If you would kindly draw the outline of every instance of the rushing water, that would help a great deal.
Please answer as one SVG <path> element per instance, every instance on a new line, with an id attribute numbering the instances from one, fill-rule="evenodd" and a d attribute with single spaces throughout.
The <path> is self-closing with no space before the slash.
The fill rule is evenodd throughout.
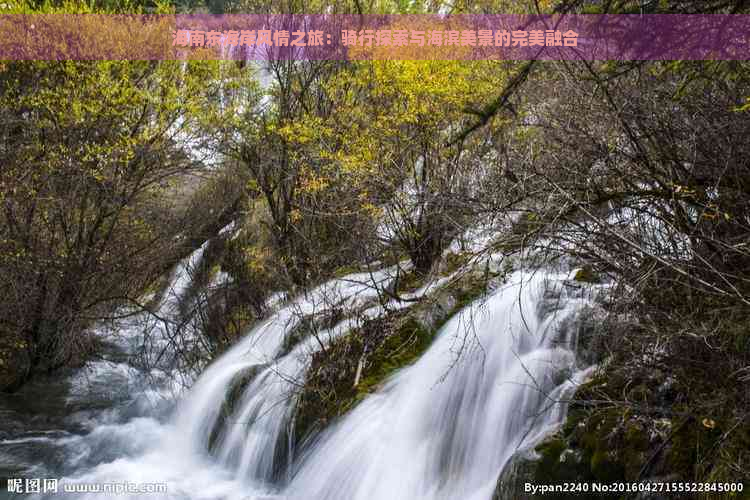
<path id="1" fill-rule="evenodd" d="M 12 403 L 0 406 L 2 421 L 14 424 L 0 436 L 0 472 L 9 477 L 62 477 L 60 486 L 89 483 L 166 484 L 167 492 L 117 496 L 132 499 L 278 499 L 311 500 L 491 499 L 499 471 L 516 449 L 534 441 L 561 421 L 565 406 L 555 402 L 569 393 L 579 376 L 573 351 L 576 340 L 575 314 L 584 301 L 562 274 L 539 272 L 515 272 L 503 287 L 454 316 L 439 332 L 432 346 L 417 362 L 397 373 L 378 391 L 300 450 L 291 449 L 295 389 L 304 379 L 311 353 L 330 338 L 346 334 L 359 320 L 347 319 L 330 329 L 290 346 L 287 340 L 301 318 L 331 306 L 360 310 L 359 318 L 382 314 L 377 292 L 390 281 L 388 269 L 374 274 L 365 273 L 334 280 L 284 305 L 205 369 L 186 394 L 173 391 L 168 379 L 133 370 L 120 358 L 144 339 L 134 330 L 113 346 L 111 355 L 53 384 L 31 386 Z M 173 297 L 180 298 L 188 286 L 187 273 L 178 271 L 171 287 Z M 52 498 L 113 498 L 106 494 L 73 493 L 48 496 Z M 165 314 L 178 309 L 169 297 L 160 308 Z M 228 414 L 226 403 L 229 393 L 237 398 Z M 429 294 L 436 283 L 412 295 Z M 193 264 L 201 258 L 200 249 L 188 262 Z M 38 420 L 22 421 L 30 415 L 45 415 Z M 409 303 L 390 303 L 389 308 L 406 307 Z M 33 396 L 39 390 L 45 398 Z"/>
<path id="2" fill-rule="evenodd" d="M 499 469 L 531 433 L 544 431 L 560 420 L 560 406 L 550 411 L 550 406 L 573 381 L 560 384 L 559 375 L 574 366 L 574 356 L 570 349 L 569 328 L 561 328 L 561 321 L 573 313 L 578 301 L 567 301 L 555 293 L 550 296 L 550 276 L 528 276 L 517 272 L 510 283 L 483 303 L 476 303 L 448 322 L 431 348 L 418 362 L 399 373 L 377 394 L 367 399 L 320 440 L 307 454 L 286 493 L 292 498 L 337 499 L 491 499 Z M 561 300 L 551 305 L 544 301 Z"/>

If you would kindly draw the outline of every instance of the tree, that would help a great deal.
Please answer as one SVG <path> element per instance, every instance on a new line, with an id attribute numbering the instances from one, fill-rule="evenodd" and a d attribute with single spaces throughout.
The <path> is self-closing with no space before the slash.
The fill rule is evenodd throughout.
<path id="1" fill-rule="evenodd" d="M 136 298 L 154 278 L 165 271 L 180 228 L 162 222 L 173 201 L 164 193 L 172 181 L 202 167 L 196 117 L 217 103 L 216 65 L 212 63 L 146 62 L 113 62 L 91 63 L 69 61 L 48 63 L 6 63 L 0 71 L 0 119 L 4 125 L 0 134 L 0 277 L 3 298 L 0 333 L 5 350 L 2 354 L 5 366 L 15 363 L 2 385 L 12 389 L 36 373 L 49 371 L 82 359 L 91 349 L 91 337 L 81 332 L 96 320 L 110 315 L 114 306 Z"/>
<path id="2" fill-rule="evenodd" d="M 506 71 L 501 63 L 486 61 L 385 61 L 359 62 L 349 71 L 340 73 L 328 88 L 331 99 L 338 103 L 338 113 L 331 117 L 328 134 L 340 137 L 324 153 L 352 178 L 365 204 L 380 209 L 384 226 L 408 254 L 418 272 L 425 274 L 453 238 L 461 233 L 472 214 L 471 197 L 478 187 L 476 175 L 484 162 L 493 160 L 493 148 L 489 139 L 502 121 L 498 119 L 488 130 L 460 143 L 450 144 L 451 135 L 470 117 L 468 110 L 482 101 L 490 90 L 503 81 Z"/>

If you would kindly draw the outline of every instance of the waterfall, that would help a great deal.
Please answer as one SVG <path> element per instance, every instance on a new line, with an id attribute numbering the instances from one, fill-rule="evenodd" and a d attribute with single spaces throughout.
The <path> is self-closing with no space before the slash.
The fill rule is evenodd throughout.
<path id="1" fill-rule="evenodd" d="M 392 378 L 380 392 L 367 399 L 336 425 L 309 450 L 292 482 L 285 492 L 287 498 L 338 500 L 491 499 L 499 470 L 514 451 L 560 421 L 561 407 L 553 403 L 576 381 L 572 378 L 561 384 L 558 378 L 575 367 L 575 359 L 571 347 L 574 336 L 565 320 L 569 319 L 582 301 L 565 297 L 561 276 L 515 273 L 510 283 L 490 296 L 485 302 L 477 302 L 454 317 L 444 326 L 434 344 L 421 359 Z"/>
<path id="2" fill-rule="evenodd" d="M 298 500 L 491 499 L 499 471 L 515 451 L 534 442 L 563 420 L 565 405 L 556 403 L 568 396 L 581 377 L 575 361 L 576 313 L 586 301 L 563 273 L 525 271 L 512 273 L 507 283 L 454 316 L 439 330 L 431 347 L 412 365 L 404 368 L 333 425 L 295 451 L 290 447 L 296 388 L 304 381 L 312 352 L 319 348 L 319 339 L 312 336 L 290 344 L 289 339 L 302 319 L 335 307 L 359 313 L 318 333 L 324 342 L 351 331 L 364 318 L 381 316 L 385 310 L 379 293 L 392 280 L 392 268 L 373 273 L 361 273 L 333 280 L 287 303 L 277 296 L 274 314 L 250 330 L 234 347 L 208 365 L 189 391 L 183 393 L 170 418 L 142 415 L 119 421 L 108 420 L 87 435 L 61 438 L 67 454 L 78 453 L 77 461 L 71 459 L 64 483 L 98 482 L 168 483 L 165 499 Z M 405 296 L 410 299 L 428 294 L 448 281 L 448 277 Z M 107 447 L 111 451 L 102 459 L 80 459 L 86 452 Z M 182 294 L 188 287 L 177 272 L 172 287 Z M 412 302 L 389 301 L 387 309 L 408 307 Z M 149 494 L 125 496 L 131 499 L 154 499 Z M 85 498 L 70 492 L 62 498 Z"/>
<path id="3" fill-rule="evenodd" d="M 315 348 L 313 339 L 306 339 L 284 356 L 278 357 L 285 340 L 302 318 L 323 310 L 333 304 L 349 309 L 376 299 L 378 291 L 390 281 L 390 269 L 373 274 L 365 273 L 351 275 L 326 283 L 282 308 L 246 335 L 244 339 L 208 367 L 179 408 L 176 417 L 177 426 L 193 452 L 202 453 L 210 447 L 209 439 L 215 428 L 222 407 L 228 395 L 245 376 L 254 375 L 245 387 L 240 387 L 242 393 L 237 402 L 237 411 L 229 415 L 228 421 L 218 433 L 215 447 L 220 463 L 233 470 L 238 479 L 250 477 L 260 481 L 270 481 L 281 464 L 275 458 L 279 438 L 284 432 L 293 408 L 293 396 L 296 385 L 302 383 L 309 351 Z M 349 330 L 351 326 L 347 321 L 323 333 L 328 339 Z"/>
<path id="4" fill-rule="evenodd" d="M 110 341 L 116 346 L 119 352 L 115 360 L 103 360 L 90 362 L 71 379 L 72 387 L 69 401 L 88 397 L 90 391 L 98 385 L 103 385 L 102 390 L 111 390 L 111 385 L 116 385 L 119 390 L 130 391 L 137 398 L 154 400 L 149 396 L 165 396 L 177 389 L 167 382 L 168 372 L 177 365 L 177 360 L 167 354 L 173 350 L 170 345 L 177 341 L 189 341 L 195 332 L 189 331 L 182 332 L 178 338 L 171 338 L 169 322 L 177 323 L 181 314 L 181 306 L 192 283 L 192 279 L 202 260 L 208 241 L 179 263 L 171 274 L 169 282 L 164 290 L 156 308 L 154 316 L 159 319 L 155 321 L 150 313 L 145 312 L 137 314 L 118 323 L 114 333 L 103 329 L 95 333 L 102 339 Z M 142 373 L 121 358 L 131 358 L 140 354 L 140 363 L 151 368 L 150 372 Z M 123 310 L 122 315 L 127 316 L 129 311 Z"/>

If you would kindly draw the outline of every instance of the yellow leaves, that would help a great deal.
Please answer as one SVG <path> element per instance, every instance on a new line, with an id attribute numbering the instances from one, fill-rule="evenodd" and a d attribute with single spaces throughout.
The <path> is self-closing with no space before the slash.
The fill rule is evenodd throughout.
<path id="1" fill-rule="evenodd" d="M 343 168 L 351 170 L 352 164 L 361 169 L 363 163 L 377 162 L 390 156 L 399 157 L 397 150 L 390 154 L 391 148 L 413 147 L 416 141 L 421 143 L 442 144 L 448 131 L 467 118 L 465 109 L 480 107 L 506 77 L 496 61 L 396 60 L 358 62 L 350 72 L 341 72 L 328 87 L 331 97 L 345 100 L 338 107 L 337 124 L 348 159 Z M 367 152 L 375 153 L 374 157 L 366 158 Z"/>
<path id="2" fill-rule="evenodd" d="M 360 63 L 351 83 L 361 86 L 367 93 L 367 103 L 357 103 L 369 107 L 368 113 L 360 113 L 372 122 L 381 124 L 378 118 L 384 116 L 389 118 L 390 124 L 384 132 L 400 133 L 399 128 L 402 124 L 440 129 L 461 119 L 467 106 L 480 104 L 499 84 L 503 77 L 503 72 L 497 71 L 497 63 L 490 61 L 444 61 L 438 60 L 416 61 L 402 61 L 378 61 Z"/>
<path id="3" fill-rule="evenodd" d="M 701 423 L 705 428 L 710 429 L 715 429 L 716 427 L 716 422 L 712 419 L 708 418 L 704 418 Z"/>
<path id="4" fill-rule="evenodd" d="M 745 98 L 745 103 L 735 108 L 735 111 L 739 112 L 743 112 L 750 111 L 750 96 Z"/>
<path id="5" fill-rule="evenodd" d="M 250 178 L 246 183 L 246 189 L 250 192 L 257 192 L 260 188 L 258 183 L 256 179 Z"/>
<path id="6" fill-rule="evenodd" d="M 330 136 L 330 131 L 325 125 L 322 119 L 318 116 L 307 114 L 297 120 L 283 124 L 269 124 L 267 131 L 277 134 L 288 144 L 299 146 L 311 146 L 322 141 L 327 140 Z"/>
<path id="7" fill-rule="evenodd" d="M 314 194 L 323 191 L 329 187 L 329 182 L 326 178 L 312 174 L 308 174 L 300 181 L 299 189 L 304 192 L 311 194 Z"/>
<path id="8" fill-rule="evenodd" d="M 243 249 L 245 265 L 249 272 L 256 274 L 261 273 L 265 270 L 266 263 L 270 257 L 270 251 L 267 247 L 248 246 Z"/>
<path id="9" fill-rule="evenodd" d="M 538 3 L 540 10 L 544 13 L 551 10 L 552 7 L 554 3 L 554 0 L 539 0 Z"/>
<path id="10" fill-rule="evenodd" d="M 384 211 L 381 207 L 377 206 L 370 202 L 365 202 L 362 206 L 362 210 L 369 218 L 377 219 L 381 217 Z"/>
<path id="11" fill-rule="evenodd" d="M 102 182 L 105 180 L 105 177 L 103 173 L 99 170 L 96 170 L 92 172 L 92 177 L 97 181 L 101 183 Z"/>
<path id="12" fill-rule="evenodd" d="M 290 143 L 296 143 L 302 145 L 308 144 L 314 139 L 315 133 L 312 127 L 308 126 L 306 123 L 294 122 L 278 128 L 277 133 Z"/>
<path id="13" fill-rule="evenodd" d="M 378 218 L 381 211 L 375 199 L 392 191 L 394 182 L 397 186 L 414 166 L 415 159 L 423 154 L 441 155 L 448 134 L 466 118 L 466 108 L 477 108 L 500 87 L 507 74 L 496 61 L 400 60 L 359 61 L 331 76 L 325 87 L 326 95 L 335 105 L 336 112 L 324 119 L 305 116 L 293 123 L 278 126 L 275 131 L 289 144 L 296 146 L 293 159 L 301 164 L 297 187 L 303 193 L 316 195 L 336 189 L 351 195 L 352 208 L 366 216 Z"/>
<path id="14" fill-rule="evenodd" d="M 674 192 L 679 195 L 683 197 L 693 197 L 696 193 L 695 189 L 691 189 L 687 186 L 682 185 L 674 184 Z"/>

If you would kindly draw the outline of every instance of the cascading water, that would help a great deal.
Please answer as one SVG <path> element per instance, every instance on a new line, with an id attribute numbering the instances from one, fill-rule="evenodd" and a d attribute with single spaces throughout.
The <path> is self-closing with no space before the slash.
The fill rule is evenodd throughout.
<path id="1" fill-rule="evenodd" d="M 64 483 L 167 483 L 167 493 L 120 496 L 132 499 L 320 499 L 491 499 L 498 473 L 516 449 L 532 443 L 562 419 L 565 405 L 555 403 L 573 389 L 583 372 L 575 372 L 575 313 L 586 300 L 568 290 L 566 276 L 550 273 L 515 272 L 507 284 L 453 317 L 439 332 L 431 348 L 414 364 L 404 369 L 342 419 L 297 451 L 289 448 L 295 389 L 304 379 L 311 351 L 317 350 L 320 341 L 346 334 L 358 321 L 350 318 L 291 347 L 287 341 L 300 319 L 328 307 L 358 308 L 360 317 L 376 317 L 384 312 L 377 298 L 390 279 L 390 269 L 377 273 L 348 276 L 328 283 L 280 308 L 205 370 L 167 418 L 139 413 L 130 418 L 97 420 L 88 433 L 52 437 L 65 453 Z M 68 493 L 48 498 L 99 498 L 96 494 Z M 428 294 L 446 280 L 414 292 L 413 296 Z M 391 301 L 388 308 L 407 307 L 409 303 Z M 93 450 L 105 448 L 109 452 L 91 457 Z M 172 288 L 186 289 L 177 279 Z"/>
<path id="2" fill-rule="evenodd" d="M 57 376 L 33 380 L 18 393 L 0 398 L 0 477 L 56 477 L 82 470 L 138 452 L 162 430 L 158 419 L 173 406 L 169 400 L 174 392 L 173 381 L 163 369 L 155 367 L 149 370 L 136 369 L 128 361 L 138 354 L 149 364 L 167 348 L 168 341 L 163 322 L 150 323 L 145 330 L 143 316 L 135 316 L 122 321 L 115 332 L 101 327 L 95 332 L 103 346 L 101 359 L 91 361 L 82 368 Z M 157 308 L 156 316 L 168 320 L 176 318 L 182 300 L 191 284 L 191 275 L 202 259 L 205 244 L 177 266 Z M 6 485 L 2 484 L 0 498 L 7 494 Z"/>
<path id="3" fill-rule="evenodd" d="M 284 356 L 277 358 L 287 336 L 296 326 L 301 318 L 313 314 L 332 302 L 349 309 L 372 300 L 389 280 L 387 271 L 375 274 L 351 275 L 324 285 L 284 307 L 252 331 L 240 342 L 208 368 L 177 411 L 176 426 L 181 429 L 192 452 L 201 454 L 211 447 L 215 449 L 218 460 L 229 469 L 233 469 L 238 480 L 249 477 L 261 482 L 271 480 L 279 461 L 275 457 L 279 438 L 284 432 L 292 407 L 295 384 L 301 384 L 307 358 L 304 354 L 313 348 L 311 341 L 304 341 Z M 220 430 L 213 446 L 209 443 L 228 392 L 236 388 L 235 383 L 254 372 L 258 372 L 242 391 L 237 412 L 230 416 L 230 422 Z M 333 330 L 342 331 L 347 329 L 343 324 Z M 331 330 L 323 335 L 335 335 Z"/>
<path id="4" fill-rule="evenodd" d="M 478 302 L 459 313 L 444 326 L 434 344 L 420 360 L 397 375 L 378 393 L 367 399 L 324 436 L 309 450 L 294 479 L 285 492 L 289 498 L 338 500 L 375 499 L 491 499 L 499 471 L 514 451 L 559 421 L 561 406 L 553 404 L 575 380 L 560 384 L 560 374 L 575 367 L 569 328 L 560 328 L 581 302 L 560 296 L 561 277 L 515 273 L 509 284 L 483 302 Z M 554 298 L 559 301 L 547 310 Z"/>

